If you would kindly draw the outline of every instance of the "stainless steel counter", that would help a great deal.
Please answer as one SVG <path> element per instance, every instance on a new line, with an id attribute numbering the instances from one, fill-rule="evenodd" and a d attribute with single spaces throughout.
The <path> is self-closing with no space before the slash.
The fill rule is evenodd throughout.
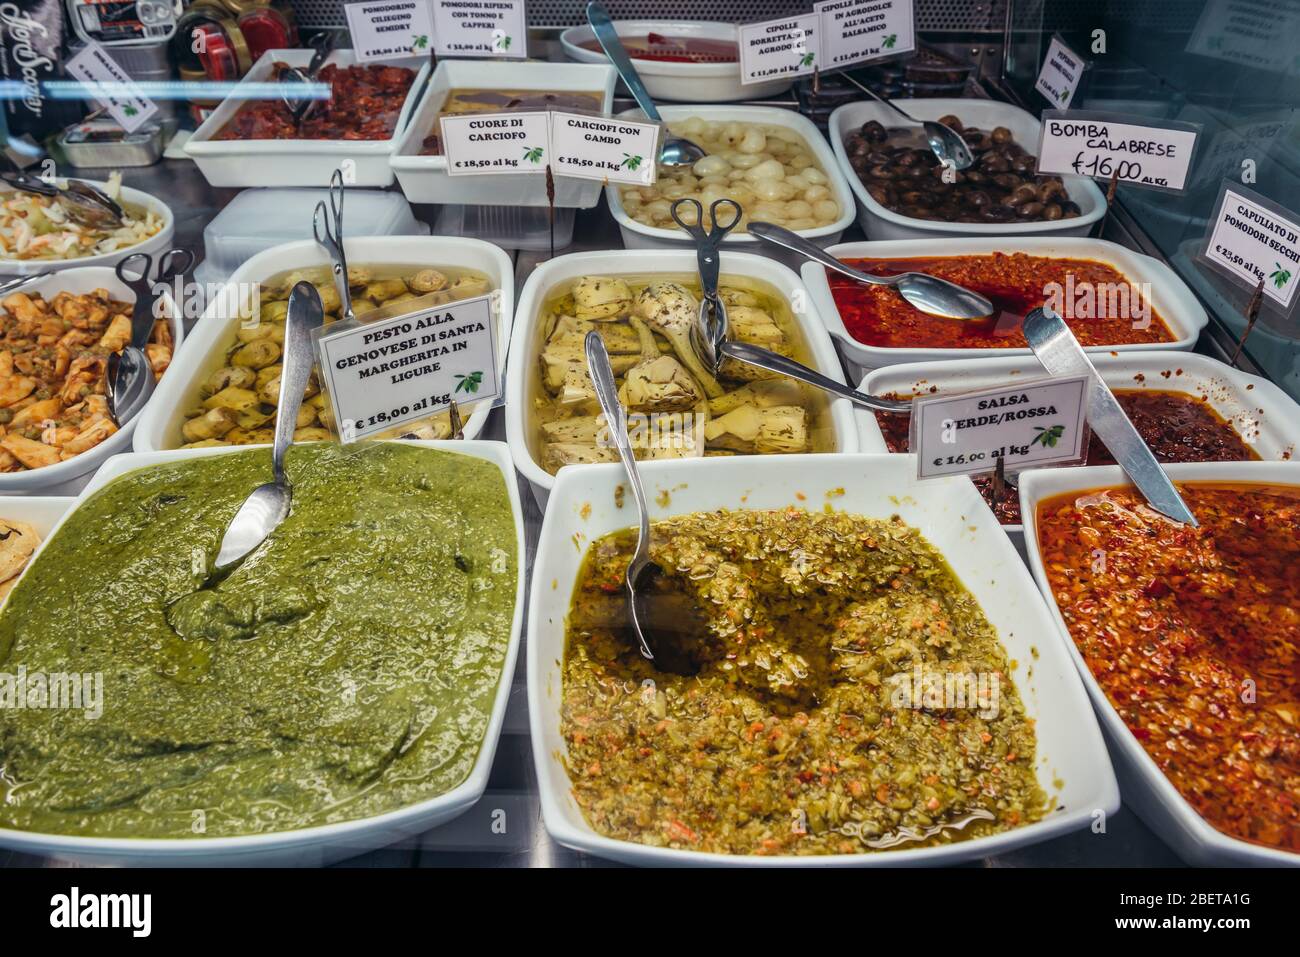
<path id="1" fill-rule="evenodd" d="M 420 837 L 380 850 L 359 849 L 348 865 L 382 867 L 459 866 L 494 867 L 613 866 L 602 860 L 568 850 L 551 841 L 542 824 L 528 726 L 522 647 L 503 729 L 485 797 L 465 815 Z M 1105 822 L 1105 833 L 1083 832 L 982 861 L 988 867 L 1047 866 L 1177 866 L 1180 860 L 1130 811 L 1123 809 Z M 126 184 L 160 196 L 170 204 L 176 216 L 177 242 L 202 256 L 202 228 L 239 191 L 211 188 L 189 161 L 165 161 L 153 168 L 125 171 Z M 603 204 L 578 214 L 571 246 L 556 253 L 622 248 L 618 228 Z M 526 522 L 527 566 L 530 570 L 542 519 L 526 481 L 519 480 Z M 61 862 L 0 850 L 0 866 L 61 866 Z M 545 254 L 522 253 L 515 256 L 517 290 Z M 500 409 L 493 412 L 483 438 L 505 440 L 504 420 Z M 1133 246 L 1134 237 L 1121 219 L 1106 236 Z M 433 224 L 438 207 L 415 206 L 416 217 Z M 75 175 L 101 179 L 108 171 L 77 170 Z M 855 226 L 845 239 L 862 239 Z M 303 223 L 303 238 L 310 237 L 310 223 Z"/>

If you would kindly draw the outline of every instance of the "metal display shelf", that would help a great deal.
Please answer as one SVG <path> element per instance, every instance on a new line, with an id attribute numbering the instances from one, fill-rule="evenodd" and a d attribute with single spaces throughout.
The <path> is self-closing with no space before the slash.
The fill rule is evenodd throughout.
<path id="1" fill-rule="evenodd" d="M 462 817 L 410 840 L 379 850 L 359 848 L 345 865 L 373 867 L 468 866 L 489 867 L 613 866 L 602 860 L 564 848 L 550 839 L 542 821 L 528 727 L 525 675 L 526 654 L 521 650 L 500 741 L 487 790 L 481 801 Z M 1123 808 L 1105 822 L 1105 833 L 1081 832 L 978 862 L 987 867 L 1052 866 L 1174 866 L 1181 862 L 1131 811 Z M 124 172 L 125 184 L 165 198 L 176 214 L 176 242 L 203 255 L 203 228 L 239 191 L 211 188 L 190 161 L 166 159 L 154 167 Z M 598 207 L 577 213 L 574 243 L 556 254 L 622 247 L 619 229 L 602 201 Z M 543 517 L 525 481 L 518 477 L 526 527 L 526 567 L 530 572 Z M 1110 220 L 1106 237 L 1151 254 L 1152 247 L 1142 241 L 1139 228 L 1131 219 L 1116 216 Z M 68 866 L 63 862 L 0 849 L 0 866 Z M 516 289 L 521 288 L 533 269 L 547 254 L 521 253 L 515 256 Z M 503 412 L 495 409 L 481 438 L 505 440 Z M 433 224 L 439 207 L 413 206 L 417 218 Z M 77 175 L 100 179 L 109 172 L 79 169 Z M 863 238 L 855 225 L 845 236 L 845 242 Z"/>

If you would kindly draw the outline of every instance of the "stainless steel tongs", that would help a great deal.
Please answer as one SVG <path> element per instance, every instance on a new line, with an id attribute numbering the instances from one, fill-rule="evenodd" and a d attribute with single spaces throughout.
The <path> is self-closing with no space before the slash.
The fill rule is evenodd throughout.
<path id="1" fill-rule="evenodd" d="M 671 214 L 675 222 L 692 237 L 695 243 L 702 292 L 698 320 L 691 333 L 693 346 L 709 368 L 717 369 L 721 360 L 721 349 L 728 336 L 728 327 L 725 304 L 719 297 L 720 259 L 719 248 L 729 232 L 738 225 L 742 215 L 742 207 L 732 199 L 716 199 L 708 209 L 709 227 L 706 231 L 702 204 L 694 198 L 681 198 L 672 203 Z M 719 223 L 718 208 L 728 206 L 735 210 L 729 223 Z M 695 214 L 693 223 L 685 221 L 678 210 L 684 207 L 693 207 Z"/>

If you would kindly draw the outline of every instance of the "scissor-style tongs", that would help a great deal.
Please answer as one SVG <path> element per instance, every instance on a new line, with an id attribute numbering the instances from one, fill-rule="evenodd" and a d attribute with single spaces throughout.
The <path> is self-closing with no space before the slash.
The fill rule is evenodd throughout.
<path id="1" fill-rule="evenodd" d="M 131 345 L 142 350 L 147 343 L 157 318 L 157 302 L 164 290 L 191 268 L 194 262 L 194 254 L 188 249 L 175 247 L 158 254 L 156 274 L 154 270 L 155 260 L 151 254 L 143 252 L 131 253 L 115 265 L 115 276 L 135 293 L 135 303 L 133 307 Z"/>
<path id="2" fill-rule="evenodd" d="M 709 227 L 706 231 L 703 206 L 695 198 L 681 198 L 672 203 L 671 213 L 675 222 L 694 239 L 696 247 L 702 294 L 698 322 L 692 332 L 692 340 L 696 350 L 711 369 L 716 371 L 722 359 L 720 350 L 728 335 L 728 327 L 725 305 L 719 297 L 720 256 L 719 247 L 727 235 L 741 221 L 742 207 L 731 199 L 717 199 L 710 205 L 708 215 Z M 726 224 L 719 221 L 719 208 L 725 206 L 733 208 L 735 213 Z M 693 207 L 694 217 L 689 222 L 680 215 L 679 207 Z"/>
<path id="3" fill-rule="evenodd" d="M 348 277 L 348 270 L 343 240 L 343 228 L 344 184 L 341 170 L 337 169 L 333 173 L 328 191 L 328 202 L 322 199 L 316 206 L 313 221 L 313 230 L 317 242 L 326 249 L 331 258 L 334 281 L 339 296 L 343 320 L 354 320 L 355 316 L 352 306 Z"/>

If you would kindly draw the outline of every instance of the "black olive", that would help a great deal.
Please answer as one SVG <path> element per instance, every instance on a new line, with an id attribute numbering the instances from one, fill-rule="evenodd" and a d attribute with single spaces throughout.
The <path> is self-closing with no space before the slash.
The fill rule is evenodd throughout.
<path id="1" fill-rule="evenodd" d="M 1018 206 L 1032 202 L 1037 201 L 1037 189 L 1033 186 L 1026 183 L 1018 186 L 1014 189 L 1007 201 L 1007 205 Z"/>
<path id="2" fill-rule="evenodd" d="M 948 127 L 954 131 L 960 134 L 964 128 L 959 118 L 951 114 L 940 117 L 938 121 L 940 124 Z"/>
<path id="3" fill-rule="evenodd" d="M 888 135 L 884 125 L 877 121 L 873 120 L 864 124 L 861 129 L 861 132 L 868 141 L 875 142 L 881 142 L 887 139 Z"/>
<path id="4" fill-rule="evenodd" d="M 1024 181 L 1015 174 L 1007 172 L 999 174 L 991 178 L 993 182 L 1004 190 L 1009 191 L 1013 190 Z"/>
<path id="5" fill-rule="evenodd" d="M 977 190 L 970 191 L 966 196 L 965 200 L 968 205 L 977 208 L 988 206 L 992 204 L 992 199 L 989 193 L 983 190 Z"/>
<path id="6" fill-rule="evenodd" d="M 961 173 L 961 174 L 969 184 L 980 185 L 986 183 L 988 179 L 987 175 L 978 170 L 969 168 Z"/>
<path id="7" fill-rule="evenodd" d="M 1008 128 L 1000 126 L 993 129 L 991 136 L 994 143 L 999 145 L 1013 141 L 1013 134 Z"/>
<path id="8" fill-rule="evenodd" d="M 993 222 L 1008 222 L 1015 218 L 1015 211 L 1010 207 L 1000 204 L 986 207 L 982 210 L 981 215 L 983 219 Z"/>
<path id="9" fill-rule="evenodd" d="M 872 165 L 887 164 L 892 160 L 892 153 L 876 149 L 874 149 L 866 155 L 868 160 Z"/>
<path id="10" fill-rule="evenodd" d="M 1022 218 L 1028 219 L 1038 217 L 1043 213 L 1045 206 L 1040 202 L 1034 200 L 1020 205 L 1018 209 L 1018 215 Z"/>
<path id="11" fill-rule="evenodd" d="M 1036 165 L 1036 158 L 1027 154 L 1021 154 L 1013 158 L 1012 163 L 1012 169 L 1018 172 L 1031 174 L 1035 171 Z"/>
<path id="12" fill-rule="evenodd" d="M 1061 203 L 1062 218 L 1073 218 L 1081 215 L 1081 209 L 1076 202 L 1067 200 Z"/>
<path id="13" fill-rule="evenodd" d="M 1000 173 L 1010 170 L 1010 164 L 1006 157 L 998 153 L 991 152 L 984 155 L 981 159 L 981 165 L 987 172 Z"/>
<path id="14" fill-rule="evenodd" d="M 1044 206 L 1042 215 L 1044 220 L 1054 221 L 1062 218 L 1062 208 L 1057 204 L 1051 203 Z"/>
<path id="15" fill-rule="evenodd" d="M 868 176 L 874 179 L 889 180 L 896 177 L 896 171 L 890 166 L 884 164 L 870 167 L 867 172 Z"/>
<path id="16" fill-rule="evenodd" d="M 891 207 L 894 205 L 894 197 L 892 191 L 880 184 L 872 184 L 867 187 L 868 194 L 877 202 L 884 206 Z"/>

